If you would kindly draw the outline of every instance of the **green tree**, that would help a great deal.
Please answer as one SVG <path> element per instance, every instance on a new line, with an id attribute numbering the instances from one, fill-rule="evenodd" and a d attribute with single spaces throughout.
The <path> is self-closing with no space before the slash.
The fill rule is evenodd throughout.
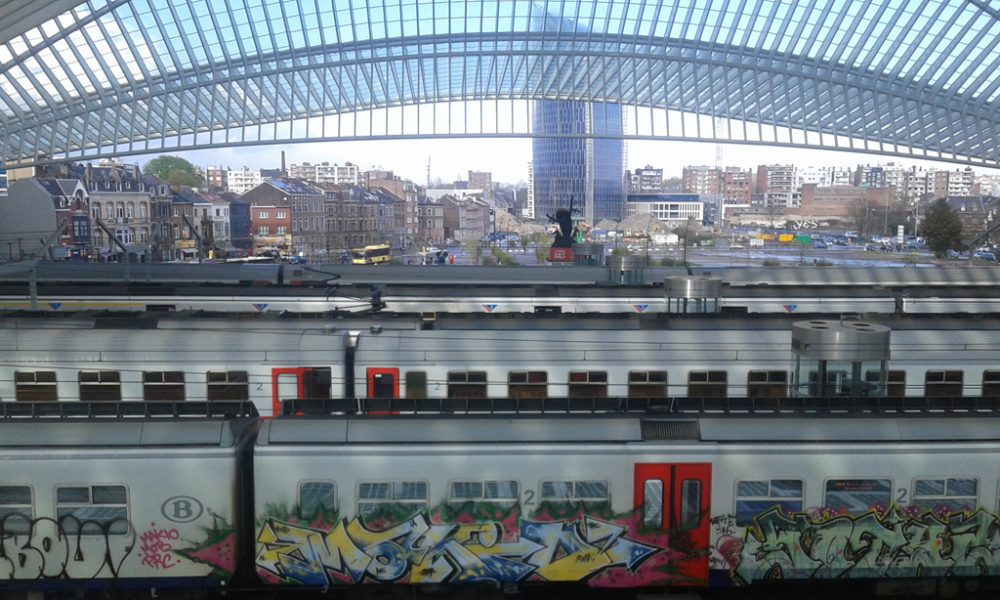
<path id="1" fill-rule="evenodd" d="M 463 241 L 461 245 L 463 251 L 469 258 L 469 263 L 473 265 L 480 264 L 480 260 L 483 254 L 483 249 L 479 241 L 472 239 Z"/>
<path id="2" fill-rule="evenodd" d="M 143 171 L 145 175 L 155 175 L 173 187 L 187 186 L 196 188 L 204 185 L 205 181 L 202 171 L 187 160 L 176 156 L 164 155 L 156 158 L 147 163 Z"/>
<path id="3" fill-rule="evenodd" d="M 537 245 L 534 250 L 535 254 L 536 262 L 540 265 L 546 264 L 548 257 L 548 253 L 549 247 L 547 246 Z"/>
<path id="4" fill-rule="evenodd" d="M 961 249 L 961 237 L 962 225 L 961 220 L 944 199 L 938 199 L 928 210 L 921 225 L 921 230 L 926 241 L 927 247 L 934 252 L 936 257 L 940 258 L 944 256 L 949 249 Z"/>
<path id="5" fill-rule="evenodd" d="M 503 267 L 514 266 L 518 265 L 518 264 L 511 254 L 497 247 L 491 247 L 491 253 L 496 265 Z"/>

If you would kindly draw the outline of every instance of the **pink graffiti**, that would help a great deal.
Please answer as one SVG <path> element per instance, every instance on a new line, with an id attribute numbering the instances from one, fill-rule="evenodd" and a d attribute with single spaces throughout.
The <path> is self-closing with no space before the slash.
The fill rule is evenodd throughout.
<path id="1" fill-rule="evenodd" d="M 142 565 L 161 570 L 169 569 L 179 564 L 179 560 L 173 553 L 172 542 L 179 540 L 179 531 L 175 529 L 157 528 L 155 523 L 151 523 L 151 528 L 140 535 Z"/>

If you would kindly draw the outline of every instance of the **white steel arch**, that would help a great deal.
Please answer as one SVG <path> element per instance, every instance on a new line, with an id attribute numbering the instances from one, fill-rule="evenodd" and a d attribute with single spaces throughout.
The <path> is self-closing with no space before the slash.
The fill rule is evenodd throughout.
<path id="1" fill-rule="evenodd" d="M 865 151 L 1000 167 L 1000 13 L 983 0 L 712 0 L 260 0 L 88 0 L 51 19 L 26 18 L 28 5 L 49 5 L 41 0 L 15 0 L 1 10 L 16 11 L 21 20 L 0 30 L 0 159 L 10 166 L 45 160 L 132 154 L 223 145 L 405 137 L 529 135 L 534 99 L 617 102 L 626 109 L 630 138 L 703 139 Z"/>

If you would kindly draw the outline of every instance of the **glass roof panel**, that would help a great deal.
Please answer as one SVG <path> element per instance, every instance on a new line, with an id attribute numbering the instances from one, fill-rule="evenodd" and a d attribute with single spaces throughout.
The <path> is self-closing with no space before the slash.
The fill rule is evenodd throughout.
<path id="1" fill-rule="evenodd" d="M 997 163 L 1000 19 L 988 3 L 959 0 L 720 0 L 707 4 L 701 0 L 344 0 L 331 3 L 308 0 L 91 0 L 0 45 L 0 141 L 32 139 L 32 127 L 67 129 L 56 121 L 76 121 L 102 102 L 130 102 L 132 137 L 139 142 L 159 119 L 179 119 L 160 128 L 169 131 L 219 129 L 231 100 L 222 89 L 246 89 L 244 124 L 285 121 L 301 115 L 373 110 L 405 101 L 431 104 L 461 98 L 598 98 L 734 118 L 812 132 L 800 139 L 820 139 L 817 123 L 839 123 L 837 134 L 849 137 L 877 136 L 873 143 L 908 148 L 921 139 L 930 151 L 953 155 L 975 154 Z M 984 131 L 926 132 L 920 123 L 961 123 L 970 114 L 983 115 Z M 204 95 L 198 111 L 174 108 L 152 112 L 158 104 L 128 98 L 165 99 L 167 94 L 177 98 Z M 271 75 L 287 74 L 278 81 L 290 88 L 272 89 Z M 877 114 L 905 105 L 907 114 Z M 21 146 L 23 157 L 46 149 Z M 246 79 L 264 75 L 265 89 Z M 88 128 L 95 119 L 83 118 L 80 127 Z"/>

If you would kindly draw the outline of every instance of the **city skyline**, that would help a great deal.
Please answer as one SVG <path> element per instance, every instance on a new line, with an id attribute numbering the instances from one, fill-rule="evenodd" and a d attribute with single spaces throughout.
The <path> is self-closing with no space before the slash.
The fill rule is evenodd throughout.
<path id="1" fill-rule="evenodd" d="M 427 183 L 427 160 L 431 159 L 431 180 L 447 182 L 466 179 L 468 171 L 491 171 L 495 182 L 514 184 L 527 182 L 527 167 L 531 157 L 532 138 L 499 138 L 417 139 L 289 143 L 278 145 L 221 148 L 140 155 L 121 160 L 143 164 L 163 154 L 181 156 L 199 167 L 216 166 L 237 170 L 244 166 L 253 169 L 280 168 L 281 150 L 285 150 L 285 165 L 323 162 L 356 164 L 363 170 L 380 169 L 391 170 L 396 175 L 422 185 Z M 961 170 L 968 166 L 949 162 L 917 159 L 882 154 L 739 144 L 723 144 L 723 166 L 753 169 L 762 164 L 794 164 L 798 166 L 824 166 L 852 168 L 858 165 L 884 165 L 892 163 L 909 167 Z M 710 141 L 627 140 L 626 145 L 626 167 L 630 172 L 648 165 L 664 169 L 664 178 L 680 177 L 682 168 L 691 165 L 715 166 L 717 145 Z M 1000 169 L 971 166 L 978 175 L 1000 175 Z"/>

